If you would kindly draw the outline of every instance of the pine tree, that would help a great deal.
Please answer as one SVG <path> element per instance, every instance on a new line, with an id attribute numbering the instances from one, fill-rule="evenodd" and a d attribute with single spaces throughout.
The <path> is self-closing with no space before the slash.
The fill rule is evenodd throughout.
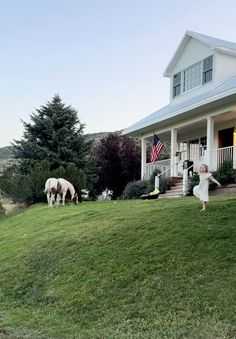
<path id="1" fill-rule="evenodd" d="M 83 134 L 84 124 L 80 123 L 77 113 L 77 111 L 70 106 L 66 106 L 62 101 L 59 95 L 55 95 L 52 100 L 45 105 L 36 110 L 30 117 L 32 122 L 28 123 L 23 121 L 24 129 L 25 129 L 22 140 L 14 141 L 13 150 L 16 158 L 18 158 L 21 170 L 24 174 L 30 173 L 36 164 L 46 159 L 50 162 L 50 170 L 57 169 L 60 165 L 66 168 L 69 163 L 74 163 L 79 168 L 83 170 L 86 168 L 86 155 L 89 148 L 89 144 L 85 139 L 85 135 Z"/>

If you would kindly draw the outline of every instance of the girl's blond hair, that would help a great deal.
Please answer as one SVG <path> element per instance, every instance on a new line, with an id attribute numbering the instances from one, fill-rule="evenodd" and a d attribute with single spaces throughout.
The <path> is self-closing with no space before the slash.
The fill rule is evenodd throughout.
<path id="1" fill-rule="evenodd" d="M 204 166 L 206 168 L 206 172 L 208 172 L 208 165 L 204 164 L 202 164 L 199 169 L 200 172 L 200 169 Z"/>

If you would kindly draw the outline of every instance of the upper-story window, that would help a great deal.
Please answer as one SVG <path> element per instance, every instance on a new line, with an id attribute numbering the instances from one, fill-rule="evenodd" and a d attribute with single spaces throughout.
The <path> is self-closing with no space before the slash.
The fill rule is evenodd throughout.
<path id="1" fill-rule="evenodd" d="M 213 70 L 213 55 L 210 56 L 195 64 L 187 68 L 180 72 L 176 73 L 173 77 L 173 97 L 179 96 L 180 94 L 188 91 L 192 89 L 205 84 L 211 81 L 212 80 Z"/>
<path id="2" fill-rule="evenodd" d="M 212 55 L 209 57 L 204 59 L 203 62 L 203 81 L 202 79 L 203 84 L 204 84 L 212 80 L 213 63 L 213 57 Z"/>
<path id="3" fill-rule="evenodd" d="M 175 74 L 173 78 L 173 97 L 177 96 L 181 94 L 181 72 L 180 72 L 176 74 Z"/>
<path id="4" fill-rule="evenodd" d="M 197 63 L 183 71 L 184 76 L 183 89 L 184 92 L 201 85 L 201 62 L 199 62 Z"/>

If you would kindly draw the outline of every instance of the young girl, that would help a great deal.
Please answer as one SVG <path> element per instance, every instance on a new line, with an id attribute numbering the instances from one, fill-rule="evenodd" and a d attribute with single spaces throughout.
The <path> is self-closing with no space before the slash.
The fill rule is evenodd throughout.
<path id="1" fill-rule="evenodd" d="M 199 185 L 195 186 L 193 189 L 193 194 L 202 201 L 202 207 L 201 211 L 205 211 L 207 206 L 207 202 L 209 201 L 209 196 L 208 192 L 209 188 L 209 180 L 216 183 L 218 186 L 222 186 L 221 185 L 217 180 L 213 178 L 212 174 L 208 172 L 208 166 L 205 164 L 200 165 L 199 174 L 200 181 Z"/>

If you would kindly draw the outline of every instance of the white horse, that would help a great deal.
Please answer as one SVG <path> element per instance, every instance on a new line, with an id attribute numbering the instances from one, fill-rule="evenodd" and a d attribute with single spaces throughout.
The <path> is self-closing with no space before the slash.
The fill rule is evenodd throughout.
<path id="1" fill-rule="evenodd" d="M 56 178 L 50 178 L 46 180 L 45 186 L 44 193 L 47 194 L 47 198 L 48 206 L 52 208 L 53 202 L 55 202 L 55 196 L 58 192 L 59 188 L 58 181 Z"/>
<path id="2" fill-rule="evenodd" d="M 57 197 L 57 206 L 62 198 L 62 204 L 65 205 L 65 198 L 68 191 L 69 191 L 71 196 L 71 200 L 76 204 L 78 204 L 78 195 L 75 190 L 74 186 L 68 181 L 62 178 L 57 179 L 57 180 L 59 184 L 59 189 Z"/>
<path id="3" fill-rule="evenodd" d="M 58 206 L 60 202 L 61 198 L 62 198 L 63 205 L 65 205 L 65 200 L 66 194 L 68 190 L 70 191 L 71 199 L 76 204 L 78 204 L 78 195 L 75 190 L 72 184 L 66 180 L 62 178 L 57 179 L 55 178 L 50 178 L 46 180 L 45 186 L 44 193 L 47 194 L 47 199 L 49 208 L 50 207 L 52 207 L 54 202 L 56 206 Z M 56 202 L 55 200 L 55 196 L 57 195 Z"/>

